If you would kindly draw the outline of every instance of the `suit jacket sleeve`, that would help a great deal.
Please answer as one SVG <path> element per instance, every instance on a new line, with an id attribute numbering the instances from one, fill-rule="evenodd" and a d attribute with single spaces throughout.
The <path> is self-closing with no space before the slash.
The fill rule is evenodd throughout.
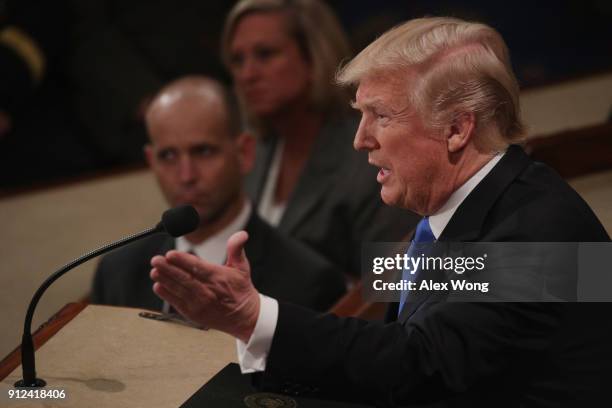
<path id="1" fill-rule="evenodd" d="M 278 383 L 306 384 L 334 394 L 361 393 L 357 398 L 381 405 L 428 402 L 465 398 L 478 403 L 459 406 L 525 406 L 525 398 L 543 401 L 549 406 L 591 406 L 587 404 L 567 403 L 578 398 L 593 400 L 593 395 L 605 390 L 609 394 L 609 368 L 601 362 L 609 361 L 612 326 L 600 318 L 603 309 L 597 304 L 492 302 L 470 303 L 426 301 L 415 306 L 410 316 L 402 316 L 402 321 L 386 324 L 313 313 L 288 304 L 280 303 L 278 320 L 266 368 L 266 374 Z M 510 148 L 505 156 L 461 205 L 443 232 L 444 240 L 450 242 L 570 242 L 609 241 L 607 234 L 588 206 L 561 180 L 544 166 L 535 164 L 518 148 Z M 483 403 L 486 397 L 493 403 Z"/>
<path id="2" fill-rule="evenodd" d="M 339 318 L 331 314 L 319 315 L 292 305 L 280 303 L 279 317 L 265 373 L 281 383 L 299 383 L 315 386 L 325 393 L 344 396 L 358 392 L 358 398 L 385 405 L 409 402 L 424 402 L 466 391 L 474 381 L 502 372 L 514 357 L 514 351 L 523 346 L 541 350 L 546 347 L 547 335 L 557 325 L 563 314 L 562 305 L 518 303 L 514 304 L 484 303 L 434 303 L 423 305 L 429 309 L 403 324 L 396 322 L 387 324 L 350 318 Z"/>
<path id="3" fill-rule="evenodd" d="M 251 237 L 246 248 L 247 256 L 251 259 L 252 279 L 255 287 L 264 294 L 273 298 L 321 311 L 327 310 L 345 291 L 345 284 L 343 275 L 326 260 L 313 250 L 297 241 L 282 235 L 257 217 L 253 216 L 247 229 Z"/>

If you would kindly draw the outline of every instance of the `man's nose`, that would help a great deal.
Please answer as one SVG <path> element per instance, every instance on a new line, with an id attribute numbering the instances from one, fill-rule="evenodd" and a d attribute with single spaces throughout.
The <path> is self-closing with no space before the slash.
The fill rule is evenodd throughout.
<path id="1" fill-rule="evenodd" d="M 379 146 L 377 141 L 375 137 L 371 133 L 368 128 L 366 121 L 362 118 L 354 138 L 354 141 L 353 145 L 355 150 L 362 151 L 371 151 L 377 149 Z"/>
<path id="2" fill-rule="evenodd" d="M 179 164 L 179 178 L 180 182 L 185 183 L 189 183 L 195 180 L 196 171 L 195 170 L 195 163 L 190 157 L 186 156 L 180 159 Z"/>

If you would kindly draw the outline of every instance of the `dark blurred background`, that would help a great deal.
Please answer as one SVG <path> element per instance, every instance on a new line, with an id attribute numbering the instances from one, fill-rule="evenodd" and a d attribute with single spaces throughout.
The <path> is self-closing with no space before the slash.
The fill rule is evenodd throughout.
<path id="1" fill-rule="evenodd" d="M 331 2 L 349 32 L 356 50 L 361 49 L 388 28 L 408 19 L 426 16 L 444 15 L 484 22 L 496 28 L 502 35 L 510 48 L 515 70 L 522 86 L 535 86 L 612 69 L 612 2 L 608 0 L 586 0 L 554 1 L 548 0 L 499 2 L 480 0 L 464 0 L 460 1 L 426 0 L 397 1 L 385 0 L 342 0 Z"/>
<path id="2" fill-rule="evenodd" d="M 29 187 L 115 169 L 143 165 L 142 147 L 146 139 L 142 119 L 147 102 L 164 83 L 183 75 L 199 73 L 230 81 L 219 60 L 218 45 L 224 18 L 234 1 L 165 0 L 0 0 L 0 192 Z M 525 1 L 495 2 L 480 0 L 447 1 L 429 0 L 400 1 L 380 0 L 329 0 L 349 35 L 356 53 L 388 28 L 408 19 L 428 15 L 448 15 L 485 22 L 498 29 L 507 41 L 519 81 L 523 87 L 535 87 L 612 70 L 612 2 L 608 0 L 576 1 Z"/>

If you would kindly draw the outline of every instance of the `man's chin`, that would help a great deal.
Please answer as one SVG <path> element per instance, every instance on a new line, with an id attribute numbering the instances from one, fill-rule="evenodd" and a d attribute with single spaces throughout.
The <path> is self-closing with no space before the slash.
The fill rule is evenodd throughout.
<path id="1" fill-rule="evenodd" d="M 396 194 L 392 194 L 387 191 L 382 187 L 380 195 L 382 200 L 385 205 L 393 207 L 399 208 L 417 213 L 418 214 L 422 213 L 414 206 L 412 202 L 407 202 L 406 199 Z"/>
<path id="2" fill-rule="evenodd" d="M 209 210 L 201 205 L 199 205 L 195 203 L 184 200 L 177 200 L 174 204 L 173 202 L 173 207 L 184 205 L 189 205 L 195 208 L 201 221 L 209 217 L 210 210 Z"/>
<path id="3" fill-rule="evenodd" d="M 398 198 L 397 197 L 387 191 L 385 191 L 384 185 L 381 189 L 380 195 L 382 200 L 385 205 L 396 207 L 400 207 Z"/>
<path id="4" fill-rule="evenodd" d="M 193 206 L 196 210 L 197 211 L 200 218 L 200 222 L 202 223 L 207 222 L 210 217 L 210 211 L 204 208 L 192 204 Z"/>

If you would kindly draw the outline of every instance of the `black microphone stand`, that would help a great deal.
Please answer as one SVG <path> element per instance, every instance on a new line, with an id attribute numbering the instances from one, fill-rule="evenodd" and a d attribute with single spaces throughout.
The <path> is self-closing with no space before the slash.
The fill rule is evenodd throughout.
<path id="1" fill-rule="evenodd" d="M 35 309 L 41 297 L 51 284 L 68 271 L 95 257 L 146 236 L 165 231 L 164 224 L 160 222 L 157 226 L 150 228 L 138 233 L 130 235 L 118 241 L 105 245 L 86 254 L 67 264 L 55 272 L 45 280 L 35 293 L 28 307 L 25 320 L 21 346 L 21 352 L 23 375 L 23 379 L 16 382 L 14 387 L 44 387 L 47 383 L 42 379 L 36 378 L 33 340 L 31 332 L 31 325 Z"/>

